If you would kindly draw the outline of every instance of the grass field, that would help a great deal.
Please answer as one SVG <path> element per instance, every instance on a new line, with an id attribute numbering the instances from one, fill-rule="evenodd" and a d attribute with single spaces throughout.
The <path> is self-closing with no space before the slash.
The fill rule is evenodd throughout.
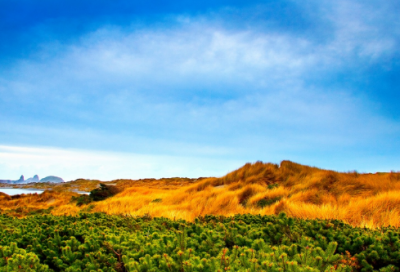
<path id="1" fill-rule="evenodd" d="M 133 180 L 116 180 L 111 182 L 121 192 L 107 199 L 78 207 L 70 198 L 78 195 L 70 192 L 70 188 L 89 191 L 99 186 L 100 181 L 79 180 L 60 185 L 41 185 L 45 189 L 55 189 L 39 195 L 25 195 L 13 199 L 6 195 L 0 196 L 0 207 L 4 213 L 20 216 L 37 212 L 46 212 L 56 215 L 74 215 L 82 211 L 99 212 L 137 216 L 165 217 L 193 221 L 196 217 L 209 214 L 228 216 L 245 213 L 267 215 L 283 212 L 292 217 L 308 219 L 338 219 L 355 226 L 374 228 L 384 226 L 400 226 L 400 173 L 396 172 L 386 173 L 362 174 L 355 172 L 341 173 L 302 165 L 288 161 L 282 161 L 280 165 L 258 162 L 246 165 L 220 178 L 204 178 L 194 179 L 180 178 Z"/>

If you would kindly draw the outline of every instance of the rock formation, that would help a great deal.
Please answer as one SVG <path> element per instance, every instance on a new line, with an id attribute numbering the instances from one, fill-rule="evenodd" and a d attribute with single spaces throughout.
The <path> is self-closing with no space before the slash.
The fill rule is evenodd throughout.
<path id="1" fill-rule="evenodd" d="M 33 176 L 35 177 L 29 178 L 26 180 L 25 179 L 25 183 L 39 182 L 39 178 L 38 175 Z"/>
<path id="2" fill-rule="evenodd" d="M 65 181 L 62 178 L 54 176 L 49 176 L 47 177 L 46 177 L 40 180 L 40 182 L 44 182 L 57 183 L 61 183 Z"/>
<path id="3" fill-rule="evenodd" d="M 0 180 L 0 183 L 13 184 L 23 184 L 41 182 L 60 183 L 65 181 L 61 178 L 56 176 L 48 176 L 40 180 L 38 175 L 36 175 L 33 177 L 25 180 L 23 175 L 22 174 L 19 180 Z"/>

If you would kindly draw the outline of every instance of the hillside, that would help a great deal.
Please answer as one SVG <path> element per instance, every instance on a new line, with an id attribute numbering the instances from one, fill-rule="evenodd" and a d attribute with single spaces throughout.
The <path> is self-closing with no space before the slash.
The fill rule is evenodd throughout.
<path id="1" fill-rule="evenodd" d="M 282 161 L 280 165 L 258 162 L 246 165 L 220 178 L 187 179 L 183 178 L 134 180 L 116 180 L 111 182 L 121 192 L 105 200 L 77 206 L 75 202 L 70 200 L 73 193 L 61 193 L 69 188 L 85 189 L 86 183 L 91 190 L 99 185 L 99 181 L 78 180 L 70 183 L 56 186 L 58 192 L 47 192 L 43 195 L 24 196 L 18 199 L 10 199 L 0 196 L 0 206 L 4 211 L 13 214 L 15 209 L 22 206 L 31 212 L 37 209 L 51 209 L 51 214 L 76 214 L 82 211 L 100 212 L 137 216 L 165 217 L 192 221 L 197 217 L 209 214 L 230 216 L 245 213 L 266 215 L 284 212 L 289 216 L 300 218 L 340 219 L 354 226 L 378 227 L 383 226 L 400 226 L 400 173 L 396 172 L 387 173 L 361 174 L 356 172 L 342 173 L 307 166 L 288 161 Z M 57 206 L 50 201 L 39 201 L 39 199 L 56 193 L 52 199 L 57 199 Z"/>

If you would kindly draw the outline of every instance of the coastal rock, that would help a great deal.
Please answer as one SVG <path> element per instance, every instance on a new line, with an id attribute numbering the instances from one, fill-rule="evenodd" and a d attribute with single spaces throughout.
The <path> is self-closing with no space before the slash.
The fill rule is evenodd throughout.
<path id="1" fill-rule="evenodd" d="M 25 183 L 24 177 L 22 174 L 19 180 L 0 180 L 0 183 L 13 184 L 21 184 Z"/>
<path id="2" fill-rule="evenodd" d="M 61 183 L 65 181 L 61 178 L 56 176 L 49 176 L 47 177 L 46 177 L 40 180 L 40 182 L 44 182 L 57 183 Z"/>
<path id="3" fill-rule="evenodd" d="M 65 182 L 62 178 L 55 176 L 48 176 L 40 180 L 38 175 L 36 175 L 33 177 L 25 180 L 23 175 L 22 174 L 19 180 L 0 180 L 0 183 L 13 184 L 23 184 L 41 182 L 60 183 Z"/>
<path id="4" fill-rule="evenodd" d="M 38 175 L 33 176 L 35 177 L 29 178 L 26 180 L 25 179 L 25 183 L 28 183 L 39 182 L 39 178 Z"/>

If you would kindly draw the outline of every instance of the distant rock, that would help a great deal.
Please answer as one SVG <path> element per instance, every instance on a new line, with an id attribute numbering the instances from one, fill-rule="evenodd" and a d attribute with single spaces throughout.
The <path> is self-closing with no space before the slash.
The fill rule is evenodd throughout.
<path id="1" fill-rule="evenodd" d="M 31 183 L 44 182 L 57 183 L 61 183 L 65 181 L 61 178 L 56 176 L 49 176 L 44 178 L 40 180 L 38 175 L 36 175 L 31 178 L 29 178 L 25 180 L 23 175 L 22 174 L 19 180 L 0 180 L 0 183 L 13 184 L 24 184 Z"/>
<path id="2" fill-rule="evenodd" d="M 0 180 L 0 183 L 13 184 L 21 184 L 25 183 L 24 177 L 22 174 L 19 180 Z"/>
<path id="3" fill-rule="evenodd" d="M 40 180 L 40 182 L 44 182 L 57 183 L 61 183 L 65 181 L 62 178 L 54 176 L 49 176 L 47 177 L 46 177 Z"/>
<path id="4" fill-rule="evenodd" d="M 25 182 L 26 183 L 28 183 L 39 182 L 39 178 L 38 175 L 35 175 L 34 177 L 26 179 Z"/>

